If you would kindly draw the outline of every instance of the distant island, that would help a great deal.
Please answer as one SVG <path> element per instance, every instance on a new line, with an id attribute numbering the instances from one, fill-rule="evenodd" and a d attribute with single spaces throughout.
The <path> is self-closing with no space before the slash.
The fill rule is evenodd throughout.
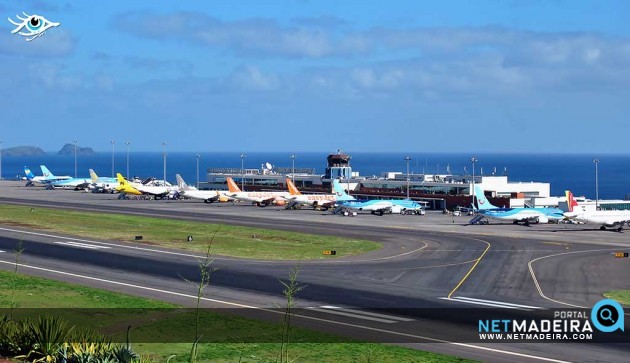
<path id="1" fill-rule="evenodd" d="M 2 156 L 32 156 L 45 155 L 45 153 L 42 149 L 38 147 L 28 146 L 20 146 L 16 147 L 8 148 L 2 150 Z"/>
<path id="2" fill-rule="evenodd" d="M 73 144 L 68 143 L 63 146 L 61 150 L 56 154 L 60 155 L 74 155 L 75 149 L 75 145 Z M 95 154 L 95 152 L 92 148 L 88 147 L 77 147 L 76 150 L 77 155 L 91 155 Z"/>

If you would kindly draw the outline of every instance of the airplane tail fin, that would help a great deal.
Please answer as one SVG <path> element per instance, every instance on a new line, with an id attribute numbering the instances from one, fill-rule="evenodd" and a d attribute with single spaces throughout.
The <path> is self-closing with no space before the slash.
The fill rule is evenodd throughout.
<path id="1" fill-rule="evenodd" d="M 89 172 L 91 179 L 92 182 L 95 183 L 98 181 L 98 176 L 93 169 L 89 169 Z"/>
<path id="2" fill-rule="evenodd" d="M 127 180 L 121 175 L 123 174 L 117 173 L 117 179 L 120 185 L 120 186 L 124 186 L 128 184 Z"/>
<path id="3" fill-rule="evenodd" d="M 24 172 L 28 180 L 31 180 L 36 177 L 35 176 L 30 169 L 26 166 L 24 166 Z"/>
<path id="4" fill-rule="evenodd" d="M 187 190 L 190 189 L 186 182 L 183 179 L 179 174 L 176 174 L 176 178 L 178 187 L 183 190 Z"/>
<path id="5" fill-rule="evenodd" d="M 302 194 L 296 187 L 291 179 L 287 178 L 286 181 L 287 186 L 289 190 L 290 195 L 300 195 Z"/>
<path id="6" fill-rule="evenodd" d="M 41 170 L 44 177 L 44 179 L 54 179 L 55 177 L 53 173 L 44 165 L 40 165 Z"/>
<path id="7" fill-rule="evenodd" d="M 493 205 L 492 205 L 486 197 L 482 188 L 476 185 L 474 188 L 474 195 L 476 198 L 479 211 L 480 210 L 497 209 L 500 208 Z"/>
<path id="8" fill-rule="evenodd" d="M 346 191 L 341 184 L 338 179 L 334 179 L 333 182 L 333 192 L 336 196 L 336 200 L 339 201 L 343 201 L 352 200 L 356 199 L 352 196 L 348 195 Z"/>
<path id="9" fill-rule="evenodd" d="M 569 212 L 573 212 L 573 208 L 578 206 L 578 204 L 576 200 L 575 200 L 571 191 L 567 190 L 566 189 L 565 193 L 567 201 L 568 211 Z"/>
<path id="10" fill-rule="evenodd" d="M 229 192 L 236 193 L 241 192 L 241 190 L 231 177 L 228 177 L 227 180 L 228 188 Z"/>

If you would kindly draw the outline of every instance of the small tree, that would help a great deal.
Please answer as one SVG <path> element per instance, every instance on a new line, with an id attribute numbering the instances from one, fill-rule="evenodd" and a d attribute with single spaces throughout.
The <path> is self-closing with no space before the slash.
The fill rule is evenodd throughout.
<path id="1" fill-rule="evenodd" d="M 211 238 L 207 246 L 206 254 L 203 260 L 198 260 L 198 266 L 200 274 L 200 281 L 196 284 L 185 278 L 183 279 L 197 286 L 196 304 L 195 311 L 195 340 L 192 345 L 190 356 L 190 363 L 194 363 L 197 362 L 198 348 L 199 341 L 201 340 L 200 328 L 201 302 L 204 290 L 210 283 L 211 275 L 215 270 L 210 267 L 214 261 L 211 257 L 211 248 L 215 238 L 221 227 L 220 224 L 213 233 Z"/>
<path id="2" fill-rule="evenodd" d="M 295 297 L 305 286 L 299 284 L 298 279 L 300 268 L 300 262 L 299 260 L 291 270 L 288 282 L 280 281 L 284 288 L 283 293 L 286 299 L 286 304 L 284 308 L 284 312 L 282 324 L 282 333 L 279 357 L 280 362 L 290 363 L 288 349 L 290 341 L 291 320 L 292 316 L 292 310 L 295 306 Z"/>

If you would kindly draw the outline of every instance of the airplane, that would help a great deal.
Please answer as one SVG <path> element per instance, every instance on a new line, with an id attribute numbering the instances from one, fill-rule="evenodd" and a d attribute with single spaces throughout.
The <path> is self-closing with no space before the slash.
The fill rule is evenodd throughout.
<path id="1" fill-rule="evenodd" d="M 477 213 L 475 217 L 470 220 L 469 224 L 475 224 L 481 222 L 483 218 L 504 221 L 510 221 L 514 224 L 524 223 L 525 226 L 531 223 L 547 223 L 550 221 L 559 221 L 565 218 L 563 211 L 557 208 L 502 208 L 492 205 L 485 196 L 483 190 L 478 186 L 475 185 L 473 195 L 477 202 L 478 207 L 472 206 Z"/>
<path id="2" fill-rule="evenodd" d="M 89 179 L 83 178 L 72 178 L 70 177 L 62 179 L 55 177 L 45 165 L 40 165 L 40 167 L 44 176 L 49 175 L 54 179 L 46 183 L 47 184 L 46 188 L 49 189 L 57 188 L 70 189 L 76 189 L 74 190 L 84 189 L 89 183 Z"/>
<path id="3" fill-rule="evenodd" d="M 222 195 L 220 191 L 214 190 L 198 190 L 197 188 L 189 186 L 183 179 L 179 174 L 176 174 L 176 178 L 179 189 L 179 193 L 183 196 L 193 199 L 198 199 L 202 200 L 206 203 L 211 203 L 219 201 L 228 201 L 228 198 Z"/>
<path id="4" fill-rule="evenodd" d="M 272 203 L 279 205 L 285 205 L 285 199 L 289 197 L 289 192 L 245 192 L 240 189 L 231 177 L 227 177 L 228 192 L 223 194 L 228 197 L 234 198 L 234 199 L 247 201 L 260 207 L 265 207 Z"/>
<path id="5" fill-rule="evenodd" d="M 327 210 L 335 206 L 339 200 L 354 200 L 355 198 L 349 195 L 343 196 L 339 196 L 336 194 L 310 194 L 306 195 L 301 193 L 294 184 L 291 179 L 287 178 L 286 181 L 289 191 L 290 196 L 286 199 L 291 202 L 287 207 L 287 209 L 292 208 L 298 208 L 302 205 L 307 205 L 311 206 L 315 209 L 320 209 Z"/>
<path id="6" fill-rule="evenodd" d="M 373 214 L 383 215 L 385 213 L 396 213 L 405 214 L 409 212 L 416 214 L 421 214 L 422 206 L 417 202 L 407 199 L 381 199 L 367 200 L 347 199 L 349 196 L 341 185 L 338 179 L 334 179 L 333 182 L 333 189 L 338 198 L 343 199 L 337 201 L 338 207 L 333 210 L 333 214 L 338 214 L 343 213 L 344 217 L 350 215 L 350 211 L 369 211 Z"/>
<path id="7" fill-rule="evenodd" d="M 120 184 L 117 178 L 105 177 L 99 177 L 93 169 L 89 169 L 91 180 L 91 184 L 87 187 L 95 193 L 98 192 L 104 192 L 113 193 L 117 190 L 115 189 L 120 186 Z"/>
<path id="8" fill-rule="evenodd" d="M 28 181 L 26 186 L 32 186 L 35 181 L 42 184 L 48 184 L 53 181 L 62 180 L 66 180 L 72 178 L 69 176 L 56 176 L 49 171 L 44 165 L 39 166 L 42 170 L 46 170 L 42 176 L 35 176 L 30 169 L 26 165 L 24 168 L 24 172 Z"/>
<path id="9" fill-rule="evenodd" d="M 166 198 L 171 195 L 176 191 L 172 187 L 164 186 L 150 186 L 142 184 L 136 183 L 131 183 L 126 180 L 120 173 L 117 173 L 117 179 L 120 185 L 116 188 L 121 194 L 120 199 L 123 199 L 125 194 L 140 195 L 147 195 L 152 196 L 156 199 L 162 199 Z"/>
<path id="10" fill-rule="evenodd" d="M 630 225 L 630 210 L 587 210 L 584 206 L 580 206 L 574 198 L 572 193 L 569 191 L 565 191 L 567 201 L 568 211 L 563 214 L 568 218 L 580 222 L 595 224 L 600 224 L 600 230 L 606 230 L 606 228 L 613 228 L 620 232 L 623 230 L 624 223 Z"/>

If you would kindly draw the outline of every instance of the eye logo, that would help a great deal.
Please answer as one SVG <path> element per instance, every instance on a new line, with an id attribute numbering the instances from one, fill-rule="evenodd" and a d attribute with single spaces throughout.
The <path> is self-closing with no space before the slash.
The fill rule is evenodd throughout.
<path id="1" fill-rule="evenodd" d="M 24 36 L 28 42 L 29 42 L 45 34 L 46 31 L 52 27 L 56 27 L 60 25 L 60 23 L 51 22 L 42 16 L 38 15 L 29 15 L 24 12 L 23 11 L 24 19 L 18 15 L 15 16 L 22 22 L 20 23 L 16 22 L 9 18 L 7 20 L 17 27 L 10 32 L 13 34 L 17 33 L 20 35 Z"/>

